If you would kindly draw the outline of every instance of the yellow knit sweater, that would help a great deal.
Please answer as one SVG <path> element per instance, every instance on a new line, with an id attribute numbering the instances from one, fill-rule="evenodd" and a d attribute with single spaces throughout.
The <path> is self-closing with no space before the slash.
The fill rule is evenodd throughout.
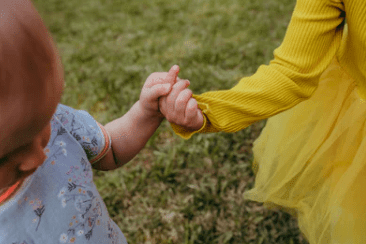
<path id="1" fill-rule="evenodd" d="M 298 0 L 284 39 L 280 47 L 274 51 L 274 58 L 269 65 L 261 65 L 254 75 L 242 78 L 236 86 L 229 90 L 214 91 L 192 96 L 198 101 L 205 118 L 203 127 L 197 131 L 186 131 L 181 127 L 171 123 L 172 127 L 177 134 L 186 139 L 190 138 L 194 133 L 213 132 L 223 131 L 228 132 L 235 132 L 243 129 L 257 121 L 268 118 L 290 108 L 311 97 L 318 85 L 319 77 L 336 56 L 340 64 L 350 76 L 354 78 L 361 98 L 366 99 L 366 0 Z"/>

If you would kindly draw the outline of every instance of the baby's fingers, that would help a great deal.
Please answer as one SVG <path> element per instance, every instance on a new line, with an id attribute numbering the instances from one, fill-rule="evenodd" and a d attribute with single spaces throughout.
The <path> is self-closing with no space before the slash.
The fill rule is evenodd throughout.
<path id="1" fill-rule="evenodd" d="M 171 86 L 170 84 L 157 84 L 150 88 L 148 88 L 148 100 L 153 101 L 159 100 L 158 99 L 159 97 L 167 95 L 170 92 Z"/>
<path id="2" fill-rule="evenodd" d="M 174 77 L 178 80 L 180 80 L 180 78 L 174 75 L 173 70 L 170 75 L 168 72 L 155 72 L 149 75 L 149 76 L 146 80 L 144 87 L 149 88 L 155 85 L 159 84 L 172 83 L 167 81 L 170 80 L 174 78 Z M 174 80 L 174 82 L 173 85 L 175 82 Z"/>
<path id="3" fill-rule="evenodd" d="M 176 82 L 177 77 L 180 70 L 178 65 L 175 65 L 171 67 L 165 79 L 166 82 L 172 84 L 170 85 L 174 85 Z"/>

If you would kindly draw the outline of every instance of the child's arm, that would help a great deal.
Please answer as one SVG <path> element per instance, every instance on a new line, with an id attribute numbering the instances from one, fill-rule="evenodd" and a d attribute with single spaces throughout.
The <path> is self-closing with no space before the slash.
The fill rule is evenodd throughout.
<path id="1" fill-rule="evenodd" d="M 125 115 L 105 125 L 105 128 L 111 136 L 112 142 L 112 149 L 101 159 L 93 165 L 93 168 L 100 170 L 110 170 L 118 168 L 131 160 L 145 145 L 148 140 L 154 133 L 164 118 L 159 109 L 159 97 L 166 95 L 170 92 L 179 72 L 179 67 L 172 67 L 168 73 L 154 73 L 148 77 L 141 92 L 140 98 Z M 188 86 L 183 84 L 184 87 Z"/>
<path id="2" fill-rule="evenodd" d="M 254 75 L 242 78 L 233 88 L 227 90 L 209 91 L 199 95 L 192 95 L 197 101 L 204 114 L 205 124 L 200 130 L 193 131 L 184 125 L 178 126 L 173 122 L 172 127 L 176 134 L 186 139 L 190 138 L 195 133 L 205 133 L 222 131 L 229 132 L 235 132 L 246 128 L 256 122 L 273 116 L 291 108 L 311 97 L 318 86 L 319 78 L 338 53 L 337 57 L 341 57 L 344 63 L 351 63 L 348 57 L 352 56 L 356 58 L 356 53 L 345 56 L 345 51 L 340 49 L 341 42 L 344 37 L 345 10 L 344 1 L 326 0 L 298 0 L 293 15 L 282 44 L 274 53 L 274 58 L 269 65 L 261 65 Z"/>

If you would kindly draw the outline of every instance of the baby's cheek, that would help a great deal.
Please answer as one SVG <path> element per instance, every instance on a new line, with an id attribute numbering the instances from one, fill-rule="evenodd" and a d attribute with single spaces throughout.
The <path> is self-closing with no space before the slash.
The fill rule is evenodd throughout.
<path id="1" fill-rule="evenodd" d="M 20 178 L 19 177 L 19 173 L 16 167 L 15 163 L 9 161 L 5 163 L 6 164 L 0 166 L 0 191 L 5 188 L 7 188 L 11 186 L 17 182 Z"/>
<path id="2" fill-rule="evenodd" d="M 51 124 L 49 123 L 46 127 L 43 132 L 42 139 L 42 146 L 44 149 L 47 145 L 50 139 L 51 133 Z"/>

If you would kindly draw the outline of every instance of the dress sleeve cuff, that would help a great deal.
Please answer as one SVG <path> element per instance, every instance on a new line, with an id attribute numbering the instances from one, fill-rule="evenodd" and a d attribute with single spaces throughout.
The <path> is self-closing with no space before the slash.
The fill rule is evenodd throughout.
<path id="1" fill-rule="evenodd" d="M 202 127 L 198 130 L 194 131 L 188 130 L 185 128 L 181 126 L 177 125 L 173 123 L 170 123 L 173 130 L 177 135 L 186 140 L 191 138 L 194 134 L 198 133 L 205 132 L 205 128 L 208 127 L 209 121 L 205 113 L 208 112 L 209 109 L 207 104 L 198 102 L 198 105 L 202 112 L 204 121 Z"/>
<path id="2" fill-rule="evenodd" d="M 98 122 L 96 122 L 99 127 L 101 130 L 103 134 L 105 142 L 105 145 L 102 151 L 94 158 L 89 162 L 92 164 L 94 164 L 95 163 L 104 157 L 111 148 L 111 138 L 109 134 L 105 129 L 103 125 L 102 125 Z"/>

